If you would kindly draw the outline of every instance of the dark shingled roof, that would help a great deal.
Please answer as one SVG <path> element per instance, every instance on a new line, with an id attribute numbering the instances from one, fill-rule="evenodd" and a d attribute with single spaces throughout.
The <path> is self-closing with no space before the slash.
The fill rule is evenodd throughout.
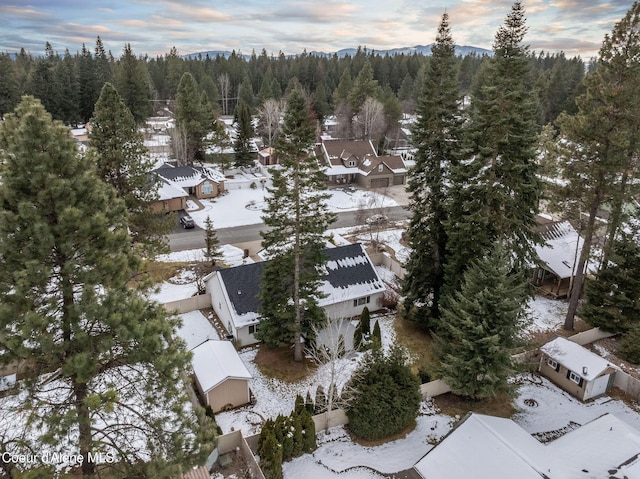
<path id="1" fill-rule="evenodd" d="M 348 289 L 351 285 L 378 282 L 379 280 L 375 269 L 368 259 L 360 243 L 322 250 L 327 259 L 325 267 L 327 273 L 322 279 L 328 282 L 334 289 Z M 237 314 L 240 315 L 252 312 L 257 312 L 259 308 L 259 295 L 264 262 L 223 269 L 218 271 L 224 284 L 229 298 Z"/>

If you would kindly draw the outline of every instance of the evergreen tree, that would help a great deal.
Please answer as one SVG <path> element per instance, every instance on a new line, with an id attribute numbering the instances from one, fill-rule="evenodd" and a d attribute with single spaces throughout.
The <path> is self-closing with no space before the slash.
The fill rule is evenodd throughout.
<path id="1" fill-rule="evenodd" d="M 614 243 L 609 261 L 598 273 L 596 279 L 586 281 L 586 302 L 581 307 L 580 316 L 591 325 L 615 333 L 625 333 L 629 331 L 635 326 L 640 326 L 640 244 L 637 239 L 629 235 L 624 235 Z"/>
<path id="2" fill-rule="evenodd" d="M 324 191 L 324 178 L 316 158 L 311 154 L 315 139 L 315 125 L 305 98 L 300 91 L 294 90 L 289 98 L 281 134 L 275 145 L 281 169 L 274 170 L 264 220 L 270 231 L 261 232 L 264 247 L 272 257 L 264 269 L 261 292 L 261 326 L 258 334 L 260 339 L 271 344 L 277 343 L 294 344 L 294 359 L 300 362 L 303 358 L 303 335 L 309 335 L 313 325 L 321 319 L 324 313 L 318 305 L 320 276 L 319 266 L 324 262 L 321 251 L 324 246 L 323 235 L 335 216 L 328 211 L 325 201 L 328 195 Z"/>
<path id="3" fill-rule="evenodd" d="M 5 114 L 13 110 L 19 101 L 19 89 L 13 70 L 13 62 L 8 54 L 0 54 L 0 118 L 3 118 Z"/>
<path id="4" fill-rule="evenodd" d="M 407 364 L 407 356 L 399 347 L 394 346 L 386 356 L 380 348 L 368 354 L 357 371 L 347 385 L 346 389 L 353 392 L 353 397 L 347 408 L 346 413 L 349 419 L 348 428 L 355 436 L 368 440 L 378 440 L 400 432 L 414 420 L 418 412 L 421 399 L 418 380 L 412 373 Z"/>
<path id="5" fill-rule="evenodd" d="M 235 162 L 235 166 L 251 166 L 256 158 L 256 154 L 252 148 L 252 140 L 255 135 L 252 119 L 249 106 L 244 103 L 238 103 L 235 116 L 235 127 L 236 137 L 234 142 Z"/>
<path id="6" fill-rule="evenodd" d="M 216 260 L 221 254 L 219 250 L 219 241 L 215 230 L 213 227 L 213 222 L 208 215 L 205 221 L 205 257 L 214 267 Z"/>
<path id="7" fill-rule="evenodd" d="M 161 305 L 149 301 L 144 293 L 130 283 L 141 261 L 130 246 L 124 201 L 117 199 L 116 191 L 98 178 L 86 157 L 80 154 L 65 125 L 53 121 L 39 101 L 27 96 L 0 127 L 0 160 L 2 179 L 0 186 L 0 368 L 10 364 L 29 364 L 29 372 L 20 383 L 16 415 L 25 417 L 24 430 L 18 432 L 28 444 L 11 442 L 6 429 L 1 432 L 7 446 L 41 450 L 55 443 L 57 450 L 73 450 L 82 455 L 80 470 L 84 478 L 96 474 L 97 464 L 88 454 L 98 451 L 115 453 L 117 463 L 101 465 L 102 471 L 116 477 L 131 477 L 133 468 L 142 476 L 173 477 L 178 473 L 178 464 L 188 464 L 198 445 L 193 433 L 198 428 L 181 378 L 190 361 L 182 343 L 173 340 L 178 320 L 169 316 Z M 61 463 L 63 473 L 78 465 Z M 30 463 L 19 466 L 27 468 L 40 466 Z"/>
<path id="8" fill-rule="evenodd" d="M 378 321 L 375 321 L 373 329 L 371 336 L 371 341 L 373 349 L 381 349 L 382 345 L 381 329 Z"/>
<path id="9" fill-rule="evenodd" d="M 152 181 L 150 176 L 153 163 L 149 156 L 141 134 L 138 130 L 133 116 L 121 99 L 118 92 L 111 83 L 106 83 L 102 89 L 91 120 L 91 128 L 89 136 L 89 143 L 94 160 L 97 174 L 105 182 L 115 188 L 119 197 L 124 200 L 128 213 L 130 230 L 133 241 L 145 246 L 147 253 L 154 254 L 166 248 L 165 236 L 173 227 L 173 219 L 160 212 L 154 212 L 151 207 L 157 199 L 157 185 Z"/>
<path id="10" fill-rule="evenodd" d="M 204 138 L 211 129 L 212 125 L 211 110 L 208 111 L 202 103 L 202 98 L 197 85 L 196 81 L 191 73 L 187 72 L 183 74 L 177 89 L 176 106 L 176 125 L 180 133 L 179 137 L 183 144 L 179 150 L 183 153 L 184 157 L 179 159 L 181 164 L 189 165 L 193 165 L 195 161 L 202 161 L 204 154 Z"/>
<path id="11" fill-rule="evenodd" d="M 364 306 L 360 318 L 360 323 L 362 331 L 362 335 L 365 341 L 368 341 L 371 333 L 370 312 L 367 306 Z"/>
<path id="12" fill-rule="evenodd" d="M 317 447 L 316 438 L 316 430 L 314 421 L 309 410 L 305 408 L 300 413 L 301 423 L 303 430 L 304 437 L 303 444 L 303 452 L 310 453 L 314 451 Z"/>
<path id="13" fill-rule="evenodd" d="M 523 316 L 526 300 L 525 283 L 520 275 L 512 274 L 512 259 L 503 248 L 497 248 L 491 254 L 473 262 L 465 273 L 461 288 L 443 309 L 437 352 L 440 376 L 451 388 L 453 393 L 472 398 L 493 397 L 508 388 L 507 379 L 512 373 L 511 353 L 520 321 Z"/>
<path id="14" fill-rule="evenodd" d="M 356 326 L 354 332 L 353 338 L 354 348 L 358 351 L 363 351 L 365 342 L 364 339 L 362 323 L 361 319 Z"/>
<path id="15" fill-rule="evenodd" d="M 122 55 L 118 64 L 115 85 L 125 104 L 130 110 L 133 115 L 136 124 L 141 124 L 148 116 L 151 110 L 150 103 L 150 79 L 146 64 L 143 60 L 136 58 L 131 48 L 131 44 L 126 44 Z"/>
<path id="16" fill-rule="evenodd" d="M 368 59 L 367 59 L 358 74 L 348 95 L 348 100 L 353 112 L 359 113 L 367 98 L 378 98 L 379 88 L 378 81 L 374 79 L 372 67 Z"/>
<path id="17" fill-rule="evenodd" d="M 460 186 L 451 192 L 453 203 L 447 223 L 448 251 L 445 273 L 447 286 L 445 294 L 451 294 L 457 289 L 463 273 L 472 260 L 483 257 L 494 242 L 500 241 L 515 254 L 517 260 L 514 265 L 518 271 L 524 272 L 534 259 L 534 243 L 540 240 L 533 229 L 538 205 L 539 181 L 536 176 L 535 149 L 537 137 L 536 117 L 537 113 L 536 97 L 528 86 L 529 64 L 527 57 L 528 47 L 521 44 L 527 30 L 522 3 L 515 2 L 503 25 L 495 35 L 494 56 L 487 61 L 473 90 L 468 123 L 465 133 L 466 148 L 464 160 L 454 172 L 453 181 Z"/>
<path id="18" fill-rule="evenodd" d="M 584 241 L 570 295 L 570 300 L 564 326 L 568 330 L 573 330 L 573 324 L 585 278 L 585 271 L 590 255 L 597 227 L 597 217 L 602 206 L 608 203 L 611 207 L 607 230 L 607 243 L 604 250 L 606 264 L 609 254 L 609 245 L 613 244 L 623 220 L 623 206 L 637 191 L 637 184 L 632 178 L 638 177 L 640 144 L 640 112 L 636 106 L 640 101 L 640 40 L 637 34 L 640 23 L 640 2 L 635 2 L 627 14 L 614 28 L 612 34 L 605 36 L 594 70 L 588 74 L 584 81 L 585 91 L 577 100 L 578 112 L 572 116 L 562 114 L 558 120 L 562 142 L 566 147 L 562 152 L 563 176 L 567 184 L 560 193 L 566 198 L 562 203 L 563 210 L 568 210 L 577 217 L 583 213 L 587 216 L 586 224 L 581 232 Z"/>
<path id="19" fill-rule="evenodd" d="M 452 184 L 451 167 L 456 166 L 459 155 L 461 132 L 461 118 L 458 110 L 460 94 L 458 89 L 454 42 L 450 32 L 448 14 L 444 13 L 442 18 L 421 92 L 418 102 L 417 119 L 412 132 L 412 143 L 416 149 L 415 165 L 410 171 L 408 189 L 410 197 L 409 206 L 411 218 L 408 230 L 411 253 L 407 262 L 403 288 L 405 297 L 404 304 L 406 318 L 415 318 L 425 327 L 432 328 L 440 315 L 441 294 L 445 279 L 445 266 L 447 258 L 447 237 L 445 223 L 449 216 L 448 198 L 450 189 L 456 186 Z"/>
<path id="20" fill-rule="evenodd" d="M 282 463 L 283 459 L 282 454 L 282 447 L 278 442 L 273 432 L 267 431 L 266 435 L 259 450 L 260 462 L 260 467 L 267 479 L 282 479 L 283 475 L 282 470 Z"/>

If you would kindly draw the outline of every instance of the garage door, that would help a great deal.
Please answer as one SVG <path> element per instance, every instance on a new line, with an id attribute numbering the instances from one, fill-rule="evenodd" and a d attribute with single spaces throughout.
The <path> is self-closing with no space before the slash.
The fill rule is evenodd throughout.
<path id="1" fill-rule="evenodd" d="M 393 184 L 396 185 L 403 185 L 404 183 L 404 179 L 405 179 L 404 175 L 398 175 L 393 177 Z"/>
<path id="2" fill-rule="evenodd" d="M 384 177 L 386 178 L 380 178 L 372 179 L 371 182 L 371 188 L 375 188 L 388 187 L 389 185 L 389 178 Z"/>

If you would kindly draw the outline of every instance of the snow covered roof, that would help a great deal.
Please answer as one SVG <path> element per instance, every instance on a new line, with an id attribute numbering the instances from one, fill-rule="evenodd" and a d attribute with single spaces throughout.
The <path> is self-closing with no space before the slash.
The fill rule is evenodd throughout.
<path id="1" fill-rule="evenodd" d="M 323 274 L 319 290 L 327 296 L 318 300 L 319 306 L 326 306 L 384 291 L 385 286 L 360 242 L 323 250 L 323 254 L 329 258 L 323 267 Z M 263 268 L 265 263 L 263 262 L 222 269 L 216 272 L 229 303 L 232 314 L 232 319 L 236 327 L 258 321 L 259 298 Z"/>
<path id="2" fill-rule="evenodd" d="M 177 331 L 178 336 L 185 341 L 187 350 L 191 350 L 204 342 L 208 340 L 219 340 L 220 338 L 216 330 L 206 317 L 198 310 L 179 315 L 182 320 L 182 325 Z"/>
<path id="3" fill-rule="evenodd" d="M 544 446 L 511 420 L 471 413 L 435 447 L 426 454 L 415 466 L 416 471 L 424 478 L 470 479 L 492 479 L 498 477 L 516 477 L 520 479 L 539 479 L 546 477 L 541 473 L 544 463 Z"/>
<path id="4" fill-rule="evenodd" d="M 631 426 L 627 424 L 612 414 L 606 414 L 553 441 L 548 447 L 553 448 L 554 463 L 550 469 L 552 473 L 551 477 L 568 478 L 638 478 L 640 470 L 640 433 Z"/>
<path id="5" fill-rule="evenodd" d="M 164 178 L 158 176 L 158 200 L 163 201 L 181 197 L 189 197 L 188 193 L 183 189 Z"/>
<path id="6" fill-rule="evenodd" d="M 514 477 L 526 479 L 578 479 L 614 477 L 639 477 L 629 472 L 640 469 L 640 432 L 612 415 L 606 414 L 575 430 L 545 445 L 537 441 L 512 420 L 471 413 L 413 467 L 424 478 L 466 479 L 472 477 L 476 479 L 492 479 L 498 477 Z"/>
<path id="7" fill-rule="evenodd" d="M 569 278 L 574 275 L 574 269 L 579 257 L 580 252 L 584 241 L 568 221 L 545 224 L 541 233 L 545 243 L 542 245 L 536 245 L 536 252 L 541 262 L 545 264 L 547 268 L 561 279 Z"/>
<path id="8" fill-rule="evenodd" d="M 193 187 L 207 180 L 215 182 L 219 182 L 224 180 L 224 176 L 210 168 L 198 166 L 183 166 L 173 167 L 170 165 L 165 164 L 155 170 L 159 175 L 166 179 L 183 188 L 188 187 Z"/>
<path id="9" fill-rule="evenodd" d="M 540 350 L 563 366 L 586 380 L 592 380 L 599 376 L 612 366 L 603 358 L 577 344 L 562 337 L 558 337 L 542 346 Z"/>
<path id="10" fill-rule="evenodd" d="M 228 379 L 252 379 L 251 375 L 239 356 L 232 343 L 228 341 L 218 341 L 210 340 L 201 344 L 192 350 L 192 366 L 199 383 L 205 394 L 218 385 Z"/>

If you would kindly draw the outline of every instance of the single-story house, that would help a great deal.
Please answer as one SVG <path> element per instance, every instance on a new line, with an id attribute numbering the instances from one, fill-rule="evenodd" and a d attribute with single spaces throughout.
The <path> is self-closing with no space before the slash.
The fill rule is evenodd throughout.
<path id="1" fill-rule="evenodd" d="M 562 337 L 558 337 L 541 347 L 541 356 L 539 371 L 557 385 L 579 399 L 584 401 L 604 395 L 610 391 L 614 383 L 616 369 L 605 359 L 577 344 Z"/>
<path id="2" fill-rule="evenodd" d="M 339 140 L 323 138 L 316 148 L 316 154 L 325 168 L 325 174 L 329 183 L 338 184 L 355 183 L 364 188 L 378 188 L 405 184 L 408 170 L 401 156 L 378 156 L 371 140 Z"/>
<path id="3" fill-rule="evenodd" d="M 158 198 L 152 205 L 152 210 L 155 212 L 163 212 L 178 211 L 186 209 L 186 201 L 189 195 L 184 189 L 176 185 L 172 182 L 156 174 L 157 190 Z"/>
<path id="4" fill-rule="evenodd" d="M 323 267 L 323 274 L 319 291 L 324 295 L 318 302 L 330 319 L 348 318 L 360 315 L 365 305 L 372 311 L 380 308 L 380 303 L 386 288 L 361 243 L 322 250 L 327 259 Z M 259 325 L 259 299 L 264 261 L 215 271 L 204 278 L 212 306 L 221 321 L 238 346 L 243 346 L 257 342 L 254 335 Z"/>
<path id="5" fill-rule="evenodd" d="M 240 406 L 250 402 L 249 380 L 253 379 L 232 343 L 228 341 L 208 340 L 192 349 L 192 365 L 195 376 L 195 381 L 198 389 L 205 401 L 205 406 L 210 406 L 214 412 Z"/>
<path id="6" fill-rule="evenodd" d="M 568 221 L 556 222 L 552 221 L 539 224 L 538 229 L 545 243 L 534 247 L 538 258 L 538 263 L 534 269 L 532 281 L 535 286 L 544 293 L 556 298 L 566 297 L 569 291 L 572 278 L 575 276 L 577 265 L 584 241 L 583 239 Z M 589 271 L 595 271 L 595 266 L 590 264 Z"/>
<path id="7" fill-rule="evenodd" d="M 414 466 L 414 471 L 423 479 L 483 479 L 506 478 L 531 479 L 567 479 L 640 477 L 640 432 L 613 415 L 606 414 L 546 444 L 541 443 L 510 419 L 495 417 L 480 414 L 470 413 Z"/>
<path id="8" fill-rule="evenodd" d="M 211 168 L 200 166 L 184 166 L 174 167 L 168 164 L 164 164 L 158 168 L 154 172 L 165 180 L 169 182 L 173 185 L 183 189 L 188 195 L 192 195 L 199 199 L 213 198 L 218 196 L 224 192 L 224 176 Z"/>

